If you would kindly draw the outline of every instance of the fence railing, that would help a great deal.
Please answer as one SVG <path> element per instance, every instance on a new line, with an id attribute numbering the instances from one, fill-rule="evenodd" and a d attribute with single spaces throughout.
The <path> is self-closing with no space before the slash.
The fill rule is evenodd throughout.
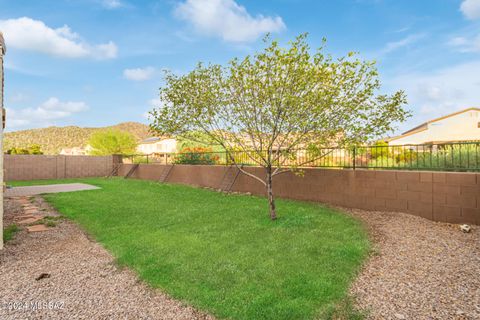
<path id="1" fill-rule="evenodd" d="M 480 142 L 431 144 L 417 145 L 385 146 L 359 146 L 348 148 L 331 148 L 301 149 L 288 152 L 280 151 L 274 155 L 276 165 L 285 166 L 308 167 L 341 168 L 424 170 L 453 171 L 480 171 Z M 245 151 L 235 151 L 231 152 L 199 152 L 162 153 L 146 155 L 132 155 L 124 156 L 124 163 L 167 164 L 192 164 L 215 165 L 230 165 L 234 163 L 250 166 L 258 165 L 257 161 L 267 156 L 267 152 Z"/>

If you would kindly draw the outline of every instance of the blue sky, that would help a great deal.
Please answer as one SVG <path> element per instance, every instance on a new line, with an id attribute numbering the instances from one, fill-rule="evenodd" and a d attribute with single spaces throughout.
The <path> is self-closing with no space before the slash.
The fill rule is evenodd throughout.
<path id="1" fill-rule="evenodd" d="M 190 71 L 198 61 L 224 63 L 234 57 L 242 57 L 262 48 L 262 35 L 269 31 L 278 40 L 285 42 L 304 32 L 308 32 L 310 45 L 317 48 L 325 36 L 328 40 L 327 50 L 335 56 L 358 50 L 365 59 L 377 59 L 385 93 L 401 89 L 406 90 L 413 117 L 399 127 L 399 132 L 429 119 L 472 106 L 480 107 L 480 0 L 274 0 L 270 1 L 238 0 L 175 0 L 153 1 L 113 0 L 31 0 L 0 0 L 0 28 L 7 42 L 5 100 L 8 113 L 7 127 L 8 131 L 56 125 L 102 126 L 127 121 L 149 122 L 144 115 L 155 105 L 158 89 L 162 84 L 162 68 L 180 73 Z"/>

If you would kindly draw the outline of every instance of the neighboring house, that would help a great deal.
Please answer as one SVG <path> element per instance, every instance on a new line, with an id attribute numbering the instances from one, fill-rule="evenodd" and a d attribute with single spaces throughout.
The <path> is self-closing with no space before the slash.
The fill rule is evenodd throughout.
<path id="1" fill-rule="evenodd" d="M 0 31 L 0 117 L 2 120 L 2 124 L 0 127 L 0 150 L 3 150 L 3 132 L 5 121 L 5 112 L 3 104 L 4 78 L 3 61 L 3 57 L 6 51 L 3 35 Z M 4 180 L 3 165 L 3 152 L 0 152 L 0 181 L 2 189 L 0 192 L 0 249 L 3 249 L 3 201 L 4 183 L 3 178 Z"/>
<path id="2" fill-rule="evenodd" d="M 72 148 L 63 148 L 60 152 L 59 154 L 62 155 L 85 155 L 86 153 L 85 148 L 81 147 L 74 147 Z"/>
<path id="3" fill-rule="evenodd" d="M 137 147 L 137 152 L 144 154 L 167 153 L 175 153 L 177 150 L 177 140 L 170 138 L 150 137 L 145 139 L 141 141 Z"/>
<path id="4" fill-rule="evenodd" d="M 428 121 L 412 129 L 405 132 L 401 135 L 386 140 L 390 145 L 413 145 L 424 144 L 457 142 L 480 141 L 480 108 L 470 108 Z"/>
<path id="5" fill-rule="evenodd" d="M 89 145 L 85 146 L 87 147 L 81 147 L 65 148 L 61 149 L 60 153 L 58 154 L 63 155 L 88 155 L 89 153 L 93 148 Z"/>

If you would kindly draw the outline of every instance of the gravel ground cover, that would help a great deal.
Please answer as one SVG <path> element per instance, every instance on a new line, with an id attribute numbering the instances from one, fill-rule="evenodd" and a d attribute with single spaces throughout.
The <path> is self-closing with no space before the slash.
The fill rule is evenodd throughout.
<path id="1" fill-rule="evenodd" d="M 473 225 L 471 233 L 464 233 L 459 230 L 459 226 L 433 222 L 422 218 L 406 214 L 351 210 L 352 214 L 362 219 L 368 226 L 376 247 L 373 254 L 354 284 L 351 291 L 356 298 L 359 307 L 369 312 L 368 319 L 480 319 L 480 228 Z"/>
<path id="2" fill-rule="evenodd" d="M 7 244 L 5 250 L 0 251 L 0 319 L 209 319 L 213 318 L 146 286 L 130 270 L 117 268 L 112 256 L 100 245 L 92 241 L 74 224 L 66 220 L 61 220 L 57 226 L 45 232 L 29 233 L 23 230 L 16 234 L 14 239 Z M 17 201 L 5 199 L 5 225 L 11 223 L 15 215 L 23 214 L 23 210 Z M 33 201 L 44 210 L 48 205 L 37 196 Z"/>

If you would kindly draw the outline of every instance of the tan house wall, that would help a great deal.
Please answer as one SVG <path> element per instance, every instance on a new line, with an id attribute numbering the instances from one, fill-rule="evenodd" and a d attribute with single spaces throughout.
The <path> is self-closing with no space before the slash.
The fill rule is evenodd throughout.
<path id="1" fill-rule="evenodd" d="M 97 177 L 106 176 L 110 174 L 113 168 L 113 156 L 67 156 L 59 155 L 55 156 L 41 155 L 4 155 L 5 181 L 25 180 L 48 179 L 78 178 L 85 177 Z"/>
<path id="2" fill-rule="evenodd" d="M 164 139 L 162 140 L 150 143 L 141 143 L 137 146 L 137 150 L 138 152 L 143 154 L 162 153 L 175 153 L 177 150 L 177 141 L 174 139 Z"/>
<path id="3" fill-rule="evenodd" d="M 406 134 L 396 139 L 390 140 L 389 145 L 422 144 L 430 142 L 466 141 L 480 140 L 480 129 L 478 125 L 480 122 L 480 111 L 476 110 L 470 110 L 432 122 L 427 124 L 427 129 L 425 130 L 410 134 Z"/>
<path id="4" fill-rule="evenodd" d="M 284 198 L 319 202 L 353 208 L 399 212 L 403 212 L 442 222 L 480 224 L 480 174 L 474 173 L 398 171 L 366 170 L 347 170 L 315 169 L 305 169 L 305 177 L 300 177 L 290 173 L 278 176 L 274 179 L 274 191 L 277 196 Z M 219 188 L 227 168 L 223 166 L 175 165 L 166 180 L 170 183 L 178 183 L 204 187 Z M 232 187 L 232 191 L 247 192 L 263 196 L 265 192 L 264 187 L 257 181 L 241 173 Z M 133 173 L 132 178 L 158 180 L 165 166 L 161 165 L 139 165 L 138 169 Z M 119 176 L 124 176 L 131 168 L 132 164 L 123 164 L 119 171 Z M 259 175 L 263 175 L 262 168 L 248 167 L 248 171 Z"/>

